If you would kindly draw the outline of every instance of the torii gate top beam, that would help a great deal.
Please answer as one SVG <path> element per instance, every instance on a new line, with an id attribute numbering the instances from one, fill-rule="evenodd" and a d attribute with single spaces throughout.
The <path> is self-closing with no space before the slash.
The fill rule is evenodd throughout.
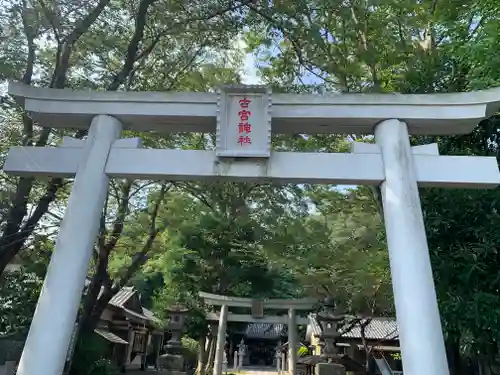
<path id="1" fill-rule="evenodd" d="M 301 299 L 267 299 L 263 300 L 264 306 L 267 309 L 285 309 L 308 310 L 312 310 L 318 301 L 318 300 L 311 298 L 305 298 Z M 225 305 L 232 307 L 252 307 L 253 299 L 249 298 L 227 296 L 208 293 L 203 292 L 199 292 L 199 296 L 204 299 L 205 303 L 208 305 L 218 306 Z"/>
<path id="2" fill-rule="evenodd" d="M 470 133 L 480 120 L 493 114 L 500 106 L 500 87 L 487 90 L 463 93 L 439 94 L 355 94 L 308 95 L 272 94 L 272 133 L 295 133 L 309 134 L 332 133 L 355 133 L 370 134 L 378 123 L 391 117 L 405 121 L 411 134 L 449 135 Z M 41 126 L 67 128 L 88 128 L 94 116 L 100 114 L 111 115 L 120 120 L 125 128 L 139 131 L 176 132 L 215 132 L 219 96 L 214 93 L 112 92 L 80 91 L 38 88 L 12 82 L 9 85 L 9 92 L 31 115 Z"/>

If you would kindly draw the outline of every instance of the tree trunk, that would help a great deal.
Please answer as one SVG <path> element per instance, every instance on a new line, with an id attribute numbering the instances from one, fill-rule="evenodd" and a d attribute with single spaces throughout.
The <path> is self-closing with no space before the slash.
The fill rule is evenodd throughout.
<path id="1" fill-rule="evenodd" d="M 460 345 L 460 340 L 458 336 L 448 339 L 446 343 L 446 349 L 448 362 L 449 366 L 450 374 L 457 375 L 466 375 L 465 368 L 463 361 L 461 357 L 460 348 L 459 343 Z"/>
<path id="2" fill-rule="evenodd" d="M 81 326 L 88 332 L 92 332 L 97 326 L 100 320 L 100 318 L 105 309 L 108 305 L 109 302 L 115 293 L 109 289 L 105 290 L 97 301 L 91 314 L 89 318 L 84 326 Z"/>
<path id="3" fill-rule="evenodd" d="M 83 300 L 83 306 L 81 314 L 79 318 L 79 326 L 85 326 L 85 322 L 87 322 L 93 311 L 97 301 L 99 297 L 100 292 L 106 277 L 107 277 L 107 268 L 105 264 L 100 260 L 97 265 L 96 270 L 92 278 L 86 293 Z"/>
<path id="4" fill-rule="evenodd" d="M 203 361 L 203 365 L 205 366 L 207 365 L 210 352 L 210 349 L 212 345 L 213 340 L 213 336 L 207 334 L 206 337 L 205 349 Z"/>
<path id="5" fill-rule="evenodd" d="M 199 348 L 197 361 L 197 365 L 195 374 L 198 375 L 203 375 L 205 374 L 204 369 L 206 357 L 205 352 L 206 354 L 205 346 L 206 348 L 206 340 L 207 342 L 206 336 L 202 335 L 199 340 Z"/>
<path id="6" fill-rule="evenodd" d="M 478 375 L 487 375 L 487 367 L 484 359 L 477 359 L 477 363 Z"/>
<path id="7" fill-rule="evenodd" d="M 368 318 L 363 321 L 359 321 L 362 343 L 365 354 L 365 371 L 368 375 L 370 368 L 370 361 L 372 354 L 372 348 L 368 346 L 366 339 L 366 328 L 370 323 L 372 319 L 373 318 Z"/>
<path id="8" fill-rule="evenodd" d="M 61 179 L 53 179 L 48 185 L 46 193 L 41 197 L 35 210 L 32 215 L 28 217 L 24 224 L 23 222 L 27 214 L 27 206 L 34 182 L 34 178 L 21 177 L 18 182 L 16 192 L 6 219 L 7 223 L 0 239 L 0 274 L 2 274 L 7 266 L 24 246 L 26 240 L 30 237 L 42 216 L 48 211 L 50 203 L 55 200 L 58 189 L 61 187 L 62 183 Z"/>
<path id="9" fill-rule="evenodd" d="M 216 340 L 217 341 L 216 337 L 212 334 L 209 339 L 209 344 L 210 342 L 209 349 L 207 359 L 205 367 L 205 374 L 209 374 L 213 371 L 213 367 L 215 358 Z"/>

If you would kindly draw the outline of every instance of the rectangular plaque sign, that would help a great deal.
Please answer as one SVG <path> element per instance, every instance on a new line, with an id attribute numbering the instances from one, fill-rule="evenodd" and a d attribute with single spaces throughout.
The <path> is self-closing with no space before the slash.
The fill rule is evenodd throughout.
<path id="1" fill-rule="evenodd" d="M 243 85 L 233 85 L 229 86 L 225 86 L 219 90 L 217 124 L 217 140 L 216 155 L 220 157 L 257 157 L 266 158 L 270 157 L 271 129 L 271 117 L 270 113 L 271 101 L 271 95 L 269 90 L 265 86 Z"/>
<path id="2" fill-rule="evenodd" d="M 260 318 L 260 319 L 264 317 L 264 301 L 262 300 L 252 300 L 251 314 L 253 318 Z"/>

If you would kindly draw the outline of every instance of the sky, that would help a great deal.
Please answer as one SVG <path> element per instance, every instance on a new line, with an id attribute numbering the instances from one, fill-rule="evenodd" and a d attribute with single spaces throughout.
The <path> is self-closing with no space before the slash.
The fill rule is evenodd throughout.
<path id="1" fill-rule="evenodd" d="M 260 78 L 258 74 L 258 65 L 257 61 L 255 57 L 252 53 L 246 53 L 245 56 L 243 74 L 243 84 L 262 84 L 262 80 Z M 301 82 L 308 84 L 318 84 L 322 81 L 316 76 L 310 73 L 304 72 L 301 77 Z M 238 47 L 241 51 L 245 51 L 246 45 L 242 37 L 238 42 Z M 270 49 L 269 51 L 273 56 L 277 51 L 277 49 Z"/>
<path id="2" fill-rule="evenodd" d="M 247 53 L 244 60 L 243 75 L 243 84 L 260 84 L 263 82 L 258 75 L 257 62 L 253 54 L 251 53 Z M 246 45 L 243 39 L 241 38 L 238 43 L 240 48 L 243 52 L 246 48 Z"/>

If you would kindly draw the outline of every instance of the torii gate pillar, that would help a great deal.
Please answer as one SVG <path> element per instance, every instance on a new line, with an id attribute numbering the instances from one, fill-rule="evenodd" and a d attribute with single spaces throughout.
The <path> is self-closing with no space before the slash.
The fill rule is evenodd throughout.
<path id="1" fill-rule="evenodd" d="M 84 144 L 83 157 L 79 164 L 65 215 L 61 224 L 60 230 L 47 272 L 18 368 L 17 373 L 21 375 L 39 374 L 44 375 L 57 375 L 62 374 L 87 273 L 96 237 L 99 229 L 100 219 L 108 190 L 109 178 L 105 172 L 107 158 L 113 143 L 120 135 L 122 128 L 121 123 L 113 117 L 101 115 L 93 118 L 88 137 Z"/>
<path id="2" fill-rule="evenodd" d="M 419 195 L 415 170 L 407 126 L 404 122 L 394 119 L 381 122 L 375 129 L 375 139 L 381 150 L 386 180 L 381 185 L 384 217 L 398 327 L 403 363 L 403 373 L 412 375 L 424 372 L 434 375 L 445 375 L 449 373 L 445 348 L 431 265 Z"/>

